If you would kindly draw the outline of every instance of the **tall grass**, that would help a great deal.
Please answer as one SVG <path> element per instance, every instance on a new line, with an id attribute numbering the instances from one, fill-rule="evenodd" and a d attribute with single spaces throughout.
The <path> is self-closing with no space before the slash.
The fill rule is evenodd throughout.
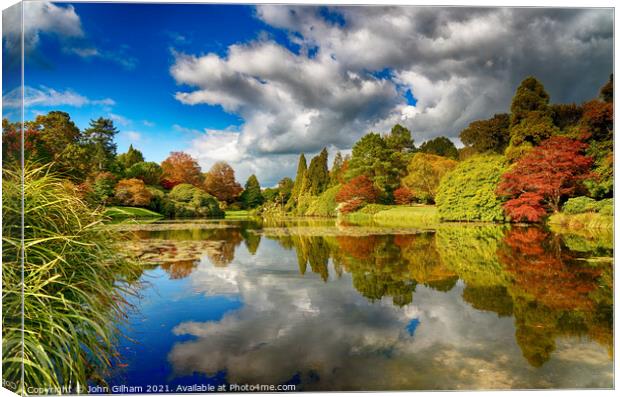
<path id="1" fill-rule="evenodd" d="M 3 169 L 3 334 L 3 377 L 16 385 L 16 393 L 29 393 L 28 388 L 39 387 L 54 388 L 53 393 L 77 392 L 78 387 L 84 388 L 89 380 L 103 382 L 101 375 L 111 362 L 118 333 L 118 324 L 123 320 L 128 306 L 124 297 L 135 290 L 132 285 L 140 274 L 139 264 L 120 258 L 114 247 L 117 237 L 114 232 L 101 227 L 102 214 L 82 201 L 74 185 L 49 172 L 49 167 L 28 166 L 24 173 L 24 258 L 23 301 L 24 325 L 22 342 L 21 317 L 20 210 L 21 202 L 20 169 Z"/>

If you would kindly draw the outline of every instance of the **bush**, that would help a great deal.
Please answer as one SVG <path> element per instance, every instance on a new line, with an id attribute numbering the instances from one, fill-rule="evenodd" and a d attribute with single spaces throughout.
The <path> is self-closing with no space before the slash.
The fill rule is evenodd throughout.
<path id="1" fill-rule="evenodd" d="M 315 216 L 332 217 L 337 215 L 337 209 L 336 196 L 342 186 L 338 185 L 328 189 L 315 199 L 309 206 L 305 213 L 306 216 Z"/>
<path id="2" fill-rule="evenodd" d="M 562 208 L 562 212 L 569 214 L 576 214 L 588 212 L 594 212 L 594 207 L 597 202 L 593 199 L 588 197 L 582 196 L 568 199 Z"/>
<path id="3" fill-rule="evenodd" d="M 605 199 L 598 201 L 588 197 L 582 196 L 568 199 L 562 208 L 562 212 L 565 214 L 580 214 L 590 212 L 594 212 L 609 216 L 613 215 L 613 199 Z"/>
<path id="4" fill-rule="evenodd" d="M 161 202 L 161 208 L 157 211 L 168 217 L 224 217 L 224 212 L 220 209 L 220 205 L 216 198 L 191 184 L 179 184 L 172 189 L 168 195 Z"/>
<path id="5" fill-rule="evenodd" d="M 117 203 L 121 205 L 143 207 L 149 206 L 152 197 L 150 192 L 147 189 L 143 181 L 138 179 L 121 179 L 115 187 L 115 199 Z"/>
<path id="6" fill-rule="evenodd" d="M 472 157 L 462 162 L 454 169 L 443 177 L 437 191 L 436 202 L 440 219 L 451 221 L 500 221 L 505 220 L 501 201 L 496 197 L 495 191 L 501 176 L 506 169 L 506 159 L 499 155 L 482 155 Z"/>
<path id="7" fill-rule="evenodd" d="M 55 175 L 47 173 L 47 168 L 34 168 L 27 166 L 24 175 L 24 256 L 23 269 L 21 264 L 22 230 L 20 226 L 22 198 L 21 171 L 3 170 L 3 250 L 2 254 L 3 310 L 3 378 L 18 385 L 17 393 L 25 393 L 24 386 L 54 388 L 84 386 L 101 375 L 110 366 L 115 354 L 115 343 L 127 309 L 126 297 L 132 290 L 131 284 L 140 276 L 141 266 L 118 255 L 119 236 L 110 229 L 101 227 L 102 213 L 90 208 L 79 197 L 76 187 Z M 22 334 L 22 301 L 25 321 Z M 22 363 L 24 384 L 21 383 Z M 22 284 L 24 289 L 23 301 L 21 293 Z"/>
<path id="8" fill-rule="evenodd" d="M 125 174 L 127 178 L 133 178 L 142 180 L 145 184 L 150 185 L 155 185 L 159 184 L 163 172 L 161 167 L 157 163 L 153 162 L 140 162 L 133 165 L 128 169 Z"/>
<path id="9" fill-rule="evenodd" d="M 413 194 L 409 188 L 403 186 L 397 189 L 393 192 L 395 203 L 399 205 L 407 205 L 412 203 L 414 198 Z"/>

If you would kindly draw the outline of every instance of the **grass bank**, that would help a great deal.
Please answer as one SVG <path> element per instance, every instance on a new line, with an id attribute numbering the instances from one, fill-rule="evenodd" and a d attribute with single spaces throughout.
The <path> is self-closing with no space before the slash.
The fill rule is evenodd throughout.
<path id="1" fill-rule="evenodd" d="M 613 216 L 590 212 L 587 213 L 575 214 L 558 213 L 551 215 L 547 221 L 551 228 L 560 229 L 571 229 L 575 230 L 592 229 L 604 229 L 613 230 Z"/>
<path id="2" fill-rule="evenodd" d="M 149 209 L 134 207 L 115 207 L 107 207 L 103 215 L 115 219 L 153 218 L 160 218 L 164 216 Z"/>
<path id="3" fill-rule="evenodd" d="M 225 212 L 225 219 L 226 219 L 247 218 L 255 216 L 249 211 L 245 210 L 228 210 L 226 211 Z"/>
<path id="4" fill-rule="evenodd" d="M 372 224 L 377 226 L 394 227 L 407 227 L 430 228 L 435 227 L 440 223 L 435 206 L 424 205 L 404 206 L 376 205 L 369 205 L 358 211 L 349 214 L 344 217 L 349 222 L 363 225 L 368 224 Z"/>

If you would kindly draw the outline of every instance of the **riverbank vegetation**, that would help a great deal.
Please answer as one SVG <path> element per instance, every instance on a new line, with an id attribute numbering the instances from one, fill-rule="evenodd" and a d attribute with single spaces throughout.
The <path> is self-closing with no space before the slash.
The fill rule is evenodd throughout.
<path id="1" fill-rule="evenodd" d="M 71 388 L 75 392 L 89 382 L 100 383 L 104 372 L 112 364 L 115 356 L 115 340 L 128 308 L 126 298 L 141 273 L 140 265 L 119 255 L 115 245 L 118 235 L 113 231 L 100 226 L 104 215 L 80 197 L 78 186 L 61 177 L 47 166 L 26 166 L 23 176 L 23 219 L 21 172 L 20 168 L 5 163 L 3 173 L 3 377 L 16 385 L 15 392 L 25 394 L 27 387 Z M 23 384 L 21 381 L 23 363 Z"/>

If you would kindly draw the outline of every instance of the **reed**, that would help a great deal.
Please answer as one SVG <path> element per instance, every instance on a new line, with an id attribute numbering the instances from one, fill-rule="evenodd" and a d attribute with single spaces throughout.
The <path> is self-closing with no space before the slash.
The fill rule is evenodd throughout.
<path id="1" fill-rule="evenodd" d="M 104 370 L 111 365 L 119 328 L 129 308 L 126 297 L 135 292 L 141 270 L 139 264 L 121 257 L 113 247 L 119 237 L 112 229 L 101 227 L 102 214 L 99 210 L 90 208 L 80 197 L 75 185 L 50 172 L 50 166 L 26 166 L 24 174 L 23 285 L 23 332 L 22 327 L 22 284 L 20 222 L 21 198 L 20 169 L 3 169 L 3 334 L 3 378 L 15 384 L 17 393 L 28 393 L 28 387 L 54 388 L 56 393 L 76 392 L 90 381 L 102 383 Z"/>

